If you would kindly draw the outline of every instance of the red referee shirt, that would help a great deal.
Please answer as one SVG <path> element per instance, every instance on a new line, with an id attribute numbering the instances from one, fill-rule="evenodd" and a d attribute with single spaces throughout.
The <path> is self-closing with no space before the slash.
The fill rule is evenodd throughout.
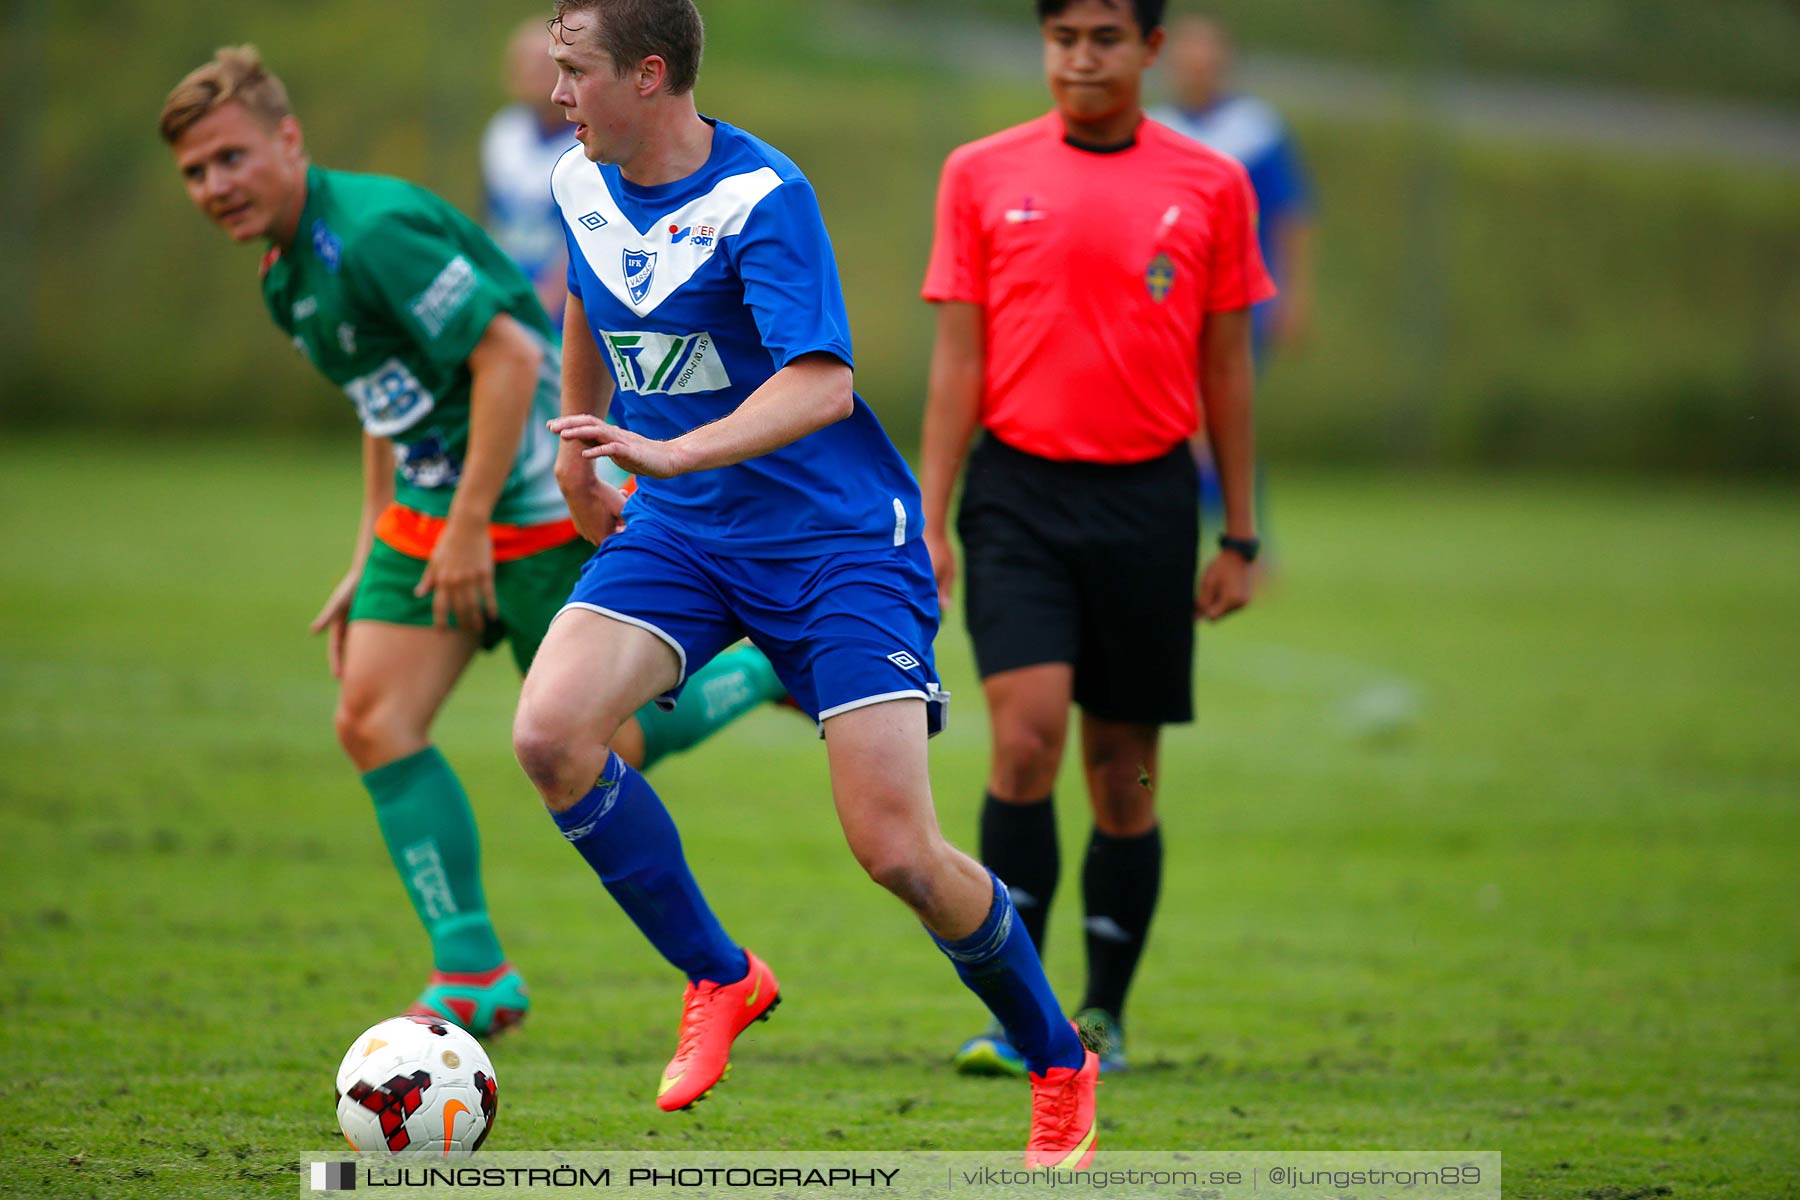
<path id="1" fill-rule="evenodd" d="M 1245 172 L 1237 162 L 1146 119 L 1131 147 L 1114 152 L 1087 151 L 1067 144 L 1060 116 L 1054 113 L 956 149 L 945 164 L 938 198 L 934 247 L 922 295 L 929 301 L 961 301 L 983 305 L 986 337 L 985 376 L 980 414 L 984 428 L 1016 448 L 1050 459 L 1126 464 L 1155 458 L 1194 433 L 1199 424 L 1200 332 L 1205 313 L 1245 308 L 1274 295 L 1255 237 L 1256 203 Z"/>

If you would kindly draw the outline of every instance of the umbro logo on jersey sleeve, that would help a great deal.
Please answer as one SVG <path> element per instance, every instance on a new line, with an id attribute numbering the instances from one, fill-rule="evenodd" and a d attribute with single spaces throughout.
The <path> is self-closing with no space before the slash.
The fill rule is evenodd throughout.
<path id="1" fill-rule="evenodd" d="M 598 230 L 607 224 L 606 218 L 596 211 L 590 211 L 579 218 L 580 223 L 587 229 L 591 231 Z"/>

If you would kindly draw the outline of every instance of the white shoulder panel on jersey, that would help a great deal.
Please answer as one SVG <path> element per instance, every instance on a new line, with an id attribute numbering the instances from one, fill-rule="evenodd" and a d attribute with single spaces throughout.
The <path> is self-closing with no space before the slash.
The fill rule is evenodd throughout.
<path id="1" fill-rule="evenodd" d="M 1273 148 L 1283 136 L 1283 123 L 1271 105 L 1252 97 L 1239 96 L 1230 98 L 1198 119 L 1167 106 L 1151 111 L 1152 118 L 1244 164 L 1249 164 Z"/>
<path id="2" fill-rule="evenodd" d="M 595 275 L 620 302 L 639 316 L 651 313 L 685 284 L 716 250 L 720 239 L 739 233 L 758 204 L 783 182 L 771 166 L 721 179 L 711 191 L 661 216 L 646 234 L 640 234 L 619 209 L 597 167 L 578 151 L 562 157 L 553 174 L 553 192 L 581 252 Z"/>
<path id="3" fill-rule="evenodd" d="M 481 161 L 486 185 L 493 191 L 518 191 L 517 179 L 530 174 L 536 164 L 533 151 L 540 142 L 530 113 L 521 106 L 512 106 L 496 114 L 485 128 L 481 146 Z"/>

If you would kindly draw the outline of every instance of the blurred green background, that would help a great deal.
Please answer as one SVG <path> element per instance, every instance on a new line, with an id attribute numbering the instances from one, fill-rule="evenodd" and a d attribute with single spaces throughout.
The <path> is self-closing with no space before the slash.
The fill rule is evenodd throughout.
<path id="1" fill-rule="evenodd" d="M 1538 0 L 1228 0 L 1215 6 L 1245 42 L 1243 81 L 1284 109 L 1299 133 L 1321 193 L 1320 288 L 1312 340 L 1267 376 L 1259 419 L 1270 459 L 1767 473 L 1800 466 L 1800 76 L 1800 10 L 1785 0 L 1585 0 L 1577 6 Z M 503 99 L 498 48 L 530 6 L 462 0 L 421 3 L 13 3 L 6 7 L 4 157 L 0 428 L 106 421 L 136 428 L 352 431 L 350 412 L 279 339 L 256 299 L 254 251 L 228 245 L 190 210 L 153 127 L 164 92 L 219 43 L 254 40 L 288 83 L 318 162 L 412 177 L 476 212 L 479 130 Z M 846 3 L 829 0 L 711 0 L 701 107 L 754 130 L 790 153 L 815 180 L 836 240 L 858 342 L 859 385 L 905 449 L 915 445 L 932 323 L 916 294 L 928 248 L 936 170 L 952 146 L 1044 110 L 1030 6 L 1021 0 Z"/>
<path id="2" fill-rule="evenodd" d="M 1793 736 L 1800 590 L 1800 8 L 1782 0 L 1218 0 L 1244 44 L 1243 83 L 1278 104 L 1298 130 L 1321 192 L 1320 288 L 1312 342 L 1272 366 L 1257 399 L 1275 495 L 1278 573 L 1252 611 L 1202 635 L 1195 724 L 1167 737 L 1169 892 L 1134 1003 L 1139 1070 L 1102 1094 L 1109 1147 L 1502 1148 L 1509 1197 L 1800 1196 L 1800 741 Z M 305 624 L 345 565 L 358 503 L 353 415 L 269 324 L 255 286 L 257 249 L 230 245 L 190 209 L 154 125 L 167 88 L 220 44 L 254 40 L 289 85 L 320 163 L 415 178 L 475 212 L 479 131 L 502 101 L 501 45 L 532 6 L 479 0 L 420 3 L 6 0 L 0 16 L 0 742 L 0 1043 L 1 1195 L 291 1196 L 294 1151 L 334 1142 L 326 1077 L 347 1036 L 412 993 L 419 946 L 377 916 L 401 895 L 330 725 L 336 690 Z M 856 873 L 828 813 L 818 741 L 791 715 L 760 713 L 660 774 L 702 872 L 733 898 L 795 995 L 704 1124 L 660 1124 L 634 1092 L 659 1064 L 675 993 L 540 816 L 505 739 L 518 685 L 505 656 L 488 656 L 456 694 L 440 730 L 482 813 L 491 891 L 542 1004 L 500 1067 L 511 1089 L 496 1149 L 595 1145 L 715 1148 L 1011 1145 L 1024 1112 L 946 1069 L 974 1014 L 914 927 Z M 700 0 L 712 33 L 700 102 L 787 150 L 816 181 L 835 238 L 858 341 L 859 385 L 906 450 L 915 446 L 933 320 L 918 298 L 939 164 L 951 147 L 1046 109 L 1026 0 Z M 972 842 L 988 746 L 967 640 L 953 608 L 937 647 L 961 715 L 934 747 L 934 786 L 947 833 Z M 1059 990 L 1076 986 L 1080 912 L 1067 872 L 1049 964 Z M 1065 862 L 1088 825 L 1074 762 L 1060 786 Z"/>

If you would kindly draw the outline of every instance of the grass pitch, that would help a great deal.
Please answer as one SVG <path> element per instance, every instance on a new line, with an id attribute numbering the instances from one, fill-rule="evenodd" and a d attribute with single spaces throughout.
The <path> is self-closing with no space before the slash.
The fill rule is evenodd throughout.
<path id="1" fill-rule="evenodd" d="M 1794 736 L 1800 640 L 1800 509 L 1791 490 L 1277 473 L 1278 586 L 1252 611 L 1202 636 L 1198 724 L 1170 735 L 1162 785 L 1169 864 L 1163 906 L 1129 1016 L 1135 1070 L 1102 1090 L 1102 1146 L 1147 1149 L 1499 1149 L 1509 1196 L 1780 1196 L 1800 1187 L 1800 740 Z M 305 625 L 344 565 L 356 507 L 354 445 L 113 443 L 97 436 L 0 444 L 0 1005 L 0 1193 L 107 1197 L 288 1195 L 298 1153 L 338 1148 L 330 1076 L 351 1036 L 410 1001 L 426 968 L 424 944 L 330 724 L 333 688 Z M 504 1100 L 492 1149 L 1017 1148 L 1029 1110 L 1023 1085 L 955 1078 L 946 1057 L 982 1018 L 904 910 L 860 877 L 831 815 L 821 746 L 791 713 L 763 711 L 655 774 L 716 905 L 783 978 L 786 1004 L 740 1043 L 734 1077 L 696 1114 L 665 1117 L 652 1109 L 653 1079 L 672 1046 L 681 982 L 647 949 L 542 815 L 507 746 L 516 681 L 501 656 L 479 664 L 441 721 L 440 743 L 464 777 L 483 822 L 491 907 L 539 1005 L 524 1030 L 493 1045 Z M 952 624 L 939 647 L 959 713 L 934 750 L 933 776 L 946 829 L 969 846 L 983 777 L 986 730 L 962 632 Z M 1073 772 L 1060 790 L 1066 876 L 1048 942 L 1051 977 L 1067 1001 L 1079 998 L 1081 795 Z"/>

